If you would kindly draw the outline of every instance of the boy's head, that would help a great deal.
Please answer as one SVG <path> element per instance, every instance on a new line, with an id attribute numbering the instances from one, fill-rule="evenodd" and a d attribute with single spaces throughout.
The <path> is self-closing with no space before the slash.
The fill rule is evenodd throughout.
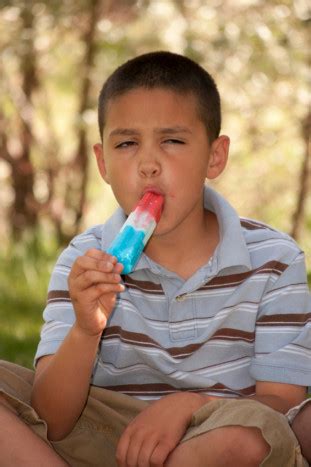
<path id="1" fill-rule="evenodd" d="M 220 96 L 213 78 L 201 67 L 189 58 L 170 52 L 153 52 L 142 55 L 130 60 L 115 70 L 105 83 L 100 93 L 98 108 L 98 121 L 100 134 L 102 139 L 105 123 L 107 106 L 109 101 L 124 94 L 129 91 L 138 88 L 144 88 L 148 89 L 161 88 L 167 89 L 185 95 L 193 94 L 196 99 L 199 117 L 205 125 L 210 143 L 211 143 L 219 136 L 221 124 L 221 115 Z"/>

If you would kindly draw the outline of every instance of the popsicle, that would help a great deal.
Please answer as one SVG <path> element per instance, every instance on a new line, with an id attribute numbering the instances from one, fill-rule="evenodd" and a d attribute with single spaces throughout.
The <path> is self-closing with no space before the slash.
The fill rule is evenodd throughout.
<path id="1" fill-rule="evenodd" d="M 107 252 L 117 258 L 118 262 L 122 263 L 124 267 L 122 273 L 125 274 L 132 272 L 145 246 L 156 227 L 161 217 L 164 199 L 163 195 L 148 191 L 143 196 L 135 208 L 130 214 L 117 235 L 108 249 Z"/>

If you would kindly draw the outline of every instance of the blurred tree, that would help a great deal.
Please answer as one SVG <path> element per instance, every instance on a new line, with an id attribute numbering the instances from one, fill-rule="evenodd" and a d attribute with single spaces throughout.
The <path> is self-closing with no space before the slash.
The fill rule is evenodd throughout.
<path id="1" fill-rule="evenodd" d="M 0 123 L 0 208 L 14 231 L 39 224 L 50 233 L 52 224 L 60 242 L 64 242 L 89 222 L 90 202 L 93 212 L 102 211 L 102 194 L 88 178 L 94 165 L 89 164 L 90 146 L 88 142 L 98 137 L 96 126 L 96 101 L 102 82 L 121 62 L 134 55 L 157 49 L 166 49 L 186 54 L 198 61 L 216 78 L 223 100 L 223 131 L 230 135 L 232 142 L 230 168 L 214 185 L 228 197 L 242 215 L 256 217 L 297 236 L 307 251 L 311 251 L 311 201 L 307 194 L 310 181 L 306 131 L 301 135 L 301 128 L 305 123 L 308 98 L 309 56 L 307 46 L 310 29 L 310 12 L 306 0 L 208 0 L 57 0 L 13 0 L 6 2 L 0 1 L 0 64 L 1 68 Z M 23 178 L 18 180 L 13 165 L 19 163 Z"/>
<path id="2" fill-rule="evenodd" d="M 76 147 L 74 154 L 70 163 L 64 167 L 66 174 L 65 183 L 66 183 L 64 203 L 64 209 L 71 209 L 73 214 L 72 225 L 72 230 L 69 234 L 64 232 L 62 219 L 64 214 L 64 210 L 59 212 L 54 213 L 54 222 L 56 226 L 59 242 L 62 243 L 68 240 L 68 236 L 71 237 L 76 234 L 79 230 L 84 208 L 86 197 L 86 191 L 88 179 L 88 153 L 86 128 L 78 117 L 76 120 Z M 91 71 L 93 67 L 96 43 L 95 41 L 96 33 L 96 26 L 101 16 L 101 0 L 90 0 L 75 15 L 74 22 L 79 28 L 81 36 L 80 40 L 83 50 L 79 65 L 81 87 L 77 97 L 78 101 L 78 116 L 82 116 L 89 106 L 89 95 L 91 83 Z"/>
<path id="3" fill-rule="evenodd" d="M 0 128 L 0 136 L 2 148 L 1 157 L 5 159 L 9 164 L 11 168 L 12 180 L 12 185 L 15 196 L 10 210 L 10 214 L 13 238 L 18 240 L 21 232 L 26 228 L 37 224 L 38 208 L 33 189 L 35 176 L 33 164 L 30 156 L 34 138 L 33 131 L 33 120 L 32 97 L 34 92 L 38 86 L 38 80 L 36 66 L 37 59 L 34 44 L 34 31 L 33 26 L 34 18 L 31 9 L 26 8 L 24 4 L 20 10 L 20 40 L 18 46 L 18 51 L 20 59 L 19 68 L 21 83 L 21 87 L 11 96 L 16 107 L 17 131 L 19 144 L 14 147 L 9 145 L 8 138 L 7 126 L 3 115 L 1 116 L 2 124 Z"/>
<path id="4" fill-rule="evenodd" d="M 16 83 L 10 84 L 10 69 L 3 60 L 1 64 L 8 81 L 2 83 L 7 92 L 3 108 L 9 108 L 8 114 L 1 113 L 0 137 L 1 145 L 0 157 L 10 165 L 13 197 L 9 212 L 11 230 L 14 239 L 20 238 L 25 230 L 30 229 L 36 230 L 41 219 L 40 214 L 47 214 L 54 226 L 59 242 L 64 243 L 79 231 L 85 206 L 88 177 L 88 157 L 87 126 L 83 118 L 90 106 L 90 92 L 92 85 L 92 73 L 97 45 L 96 38 L 97 25 L 104 15 L 116 21 L 127 21 L 136 2 L 132 0 L 122 1 L 81 0 L 77 2 L 69 0 L 62 2 L 55 0 L 51 2 L 17 0 L 4 10 L 3 17 L 12 28 L 10 40 L 5 39 L 2 43 L 2 53 L 15 62 Z M 48 34 L 54 35 L 54 45 L 61 50 L 64 37 L 71 42 L 72 53 L 67 56 L 71 62 L 67 80 L 75 85 L 76 114 L 72 130 L 75 143 L 70 149 L 71 155 L 62 160 L 62 143 L 55 129 L 49 100 L 44 99 L 48 94 L 45 88 L 47 81 L 46 73 L 51 70 L 42 68 L 45 52 L 45 43 L 50 41 Z M 46 135 L 40 134 L 33 122 L 36 104 L 44 114 Z M 44 107 L 38 101 L 43 95 Z M 19 81 L 22 89 L 17 93 Z M 75 57 L 74 48 L 79 50 Z M 46 192 L 42 198 L 42 191 Z M 32 102 L 37 98 L 37 103 Z"/>
<path id="5" fill-rule="evenodd" d="M 304 218 L 305 208 L 308 194 L 310 189 L 311 169 L 311 110 L 303 122 L 302 129 L 302 133 L 305 145 L 305 153 L 301 170 L 298 189 L 297 203 L 296 208 L 293 215 L 292 227 L 291 234 L 293 238 L 298 239 L 300 231 Z"/>

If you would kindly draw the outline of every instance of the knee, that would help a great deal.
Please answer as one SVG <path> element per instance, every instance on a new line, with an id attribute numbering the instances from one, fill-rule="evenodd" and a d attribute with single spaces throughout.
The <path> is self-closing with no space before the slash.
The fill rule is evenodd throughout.
<path id="1" fill-rule="evenodd" d="M 0 394 L 0 408 L 4 407 L 5 409 L 9 409 L 12 413 L 17 414 L 16 410 L 12 407 L 2 394 Z"/>
<path id="2" fill-rule="evenodd" d="M 301 410 L 295 418 L 292 424 L 292 429 L 300 445 L 303 456 L 307 459 L 310 464 L 311 462 L 311 444 L 310 440 L 311 426 L 311 404 L 309 403 Z"/>
<path id="3" fill-rule="evenodd" d="M 261 434 L 260 430 L 256 428 L 246 428 L 238 426 L 230 426 L 212 430 L 182 443 L 173 451 L 165 465 L 167 467 L 184 466 L 193 465 L 191 466 L 223 465 L 227 467 L 258 467 L 268 455 L 270 451 L 270 447 Z"/>
<path id="4" fill-rule="evenodd" d="M 224 446 L 228 456 L 228 459 L 232 459 L 232 465 L 240 465 L 252 467 L 259 466 L 263 460 L 267 457 L 270 451 L 270 445 L 266 442 L 258 428 L 249 428 L 237 426 L 235 427 L 229 427 L 225 429 L 228 433 L 222 433 L 222 436 L 226 435 Z"/>

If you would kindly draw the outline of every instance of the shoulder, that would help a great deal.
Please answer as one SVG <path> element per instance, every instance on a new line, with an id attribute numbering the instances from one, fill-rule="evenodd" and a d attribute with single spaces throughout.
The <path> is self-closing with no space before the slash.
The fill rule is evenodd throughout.
<path id="1" fill-rule="evenodd" d="M 292 262 L 299 256 L 303 257 L 303 252 L 293 238 L 289 235 L 274 228 L 262 222 L 247 218 L 241 217 L 240 220 L 242 230 L 245 241 L 251 257 L 253 261 L 262 263 L 262 261 L 277 261 L 288 264 Z"/>
<path id="2" fill-rule="evenodd" d="M 88 229 L 84 232 L 74 237 L 69 244 L 60 254 L 53 269 L 50 279 L 49 286 L 49 292 L 55 290 L 67 290 L 68 286 L 67 282 L 70 271 L 73 264 L 78 257 L 83 255 L 87 251 L 92 248 L 101 249 L 102 225 L 97 225 Z"/>
<path id="3" fill-rule="evenodd" d="M 69 244 L 69 248 L 76 248 L 84 253 L 86 251 L 91 248 L 100 248 L 102 239 L 102 232 L 104 225 L 100 224 L 101 225 L 96 225 L 88 229 L 82 233 L 74 237 Z"/>
<path id="4" fill-rule="evenodd" d="M 90 249 L 101 249 L 102 233 L 103 225 L 95 225 L 82 233 L 76 236 L 72 239 L 67 247 L 63 250 L 58 259 L 57 264 L 61 263 L 65 266 L 69 266 L 70 267 L 77 257 L 81 256 L 85 253 Z"/>

